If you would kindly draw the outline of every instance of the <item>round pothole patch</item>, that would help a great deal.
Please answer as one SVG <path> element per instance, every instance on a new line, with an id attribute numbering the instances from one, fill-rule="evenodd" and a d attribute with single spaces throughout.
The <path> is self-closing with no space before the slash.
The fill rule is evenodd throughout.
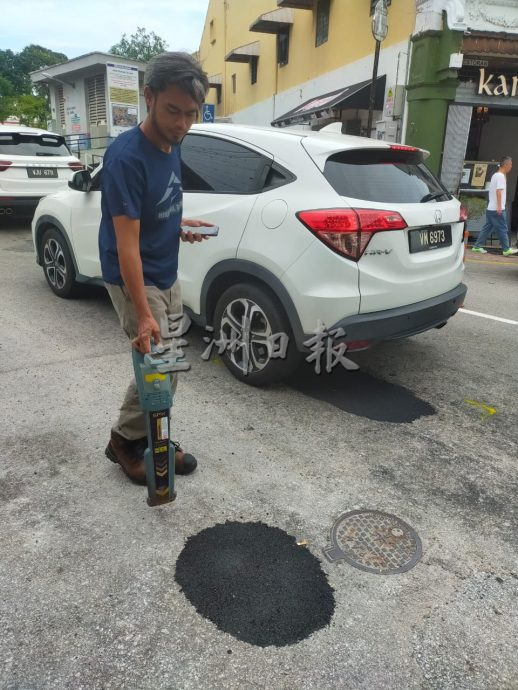
<path id="1" fill-rule="evenodd" d="M 422 546 L 419 536 L 409 525 L 394 515 L 374 510 L 356 510 L 344 514 L 335 521 L 331 530 L 331 547 L 323 550 L 329 561 L 342 560 L 361 570 L 377 574 L 393 574 L 406 572 L 416 565 L 422 554 Z"/>
<path id="2" fill-rule="evenodd" d="M 330 623 L 335 607 L 334 594 L 319 561 L 307 548 L 297 545 L 295 538 L 280 529 L 258 522 L 227 522 L 204 530 L 188 539 L 177 561 L 175 578 L 187 598 L 200 614 L 210 620 L 221 630 L 243 641 L 262 647 L 273 645 L 279 647 L 299 642 Z"/>

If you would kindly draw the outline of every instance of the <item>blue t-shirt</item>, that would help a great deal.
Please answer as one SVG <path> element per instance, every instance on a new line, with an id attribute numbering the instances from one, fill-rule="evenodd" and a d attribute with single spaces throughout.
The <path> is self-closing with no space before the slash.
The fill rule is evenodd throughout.
<path id="1" fill-rule="evenodd" d="M 169 289 L 177 279 L 180 227 L 182 215 L 182 197 L 180 151 L 178 145 L 168 154 L 152 145 L 138 127 L 120 134 L 108 148 L 103 159 L 101 205 L 102 215 L 99 234 L 99 248 L 103 279 L 108 283 L 123 285 L 118 258 L 113 216 L 125 215 L 133 219 L 140 219 L 140 249 L 145 285 L 153 285 L 162 290 Z"/>

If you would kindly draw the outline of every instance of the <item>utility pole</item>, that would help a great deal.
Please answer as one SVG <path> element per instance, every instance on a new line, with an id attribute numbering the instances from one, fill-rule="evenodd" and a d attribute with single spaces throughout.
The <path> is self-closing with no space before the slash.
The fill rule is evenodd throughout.
<path id="1" fill-rule="evenodd" d="M 373 36 L 376 42 L 374 57 L 374 61 L 372 79 L 370 90 L 369 110 L 367 128 L 367 137 L 371 136 L 373 116 L 373 112 L 375 108 L 376 86 L 379 62 L 379 58 L 381 43 L 386 37 L 388 32 L 388 14 L 386 0 L 378 0 L 373 15 L 371 28 Z"/>

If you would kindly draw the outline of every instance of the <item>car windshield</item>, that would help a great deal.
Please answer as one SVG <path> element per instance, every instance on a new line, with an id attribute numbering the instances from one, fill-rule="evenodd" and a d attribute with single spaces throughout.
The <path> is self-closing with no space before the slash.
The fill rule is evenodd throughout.
<path id="1" fill-rule="evenodd" d="M 71 155 L 63 137 L 56 135 L 44 134 L 42 135 L 0 132 L 0 155 L 43 156 L 69 156 Z"/>
<path id="2" fill-rule="evenodd" d="M 444 201 L 450 198 L 449 194 L 423 163 L 423 154 L 419 151 L 366 149 L 340 152 L 329 157 L 325 164 L 324 175 L 336 192 L 342 196 L 374 202 L 391 203 L 425 203 L 432 200 Z"/>

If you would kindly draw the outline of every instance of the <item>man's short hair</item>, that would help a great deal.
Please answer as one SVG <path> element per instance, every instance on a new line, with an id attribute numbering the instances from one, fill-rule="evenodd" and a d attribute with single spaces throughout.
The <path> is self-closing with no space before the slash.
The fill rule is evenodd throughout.
<path id="1" fill-rule="evenodd" d="M 161 92 L 174 85 L 186 92 L 200 106 L 204 101 L 209 85 L 207 76 L 197 61 L 189 53 L 179 52 L 166 52 L 152 58 L 147 65 L 144 78 L 144 85 L 149 87 L 153 93 Z"/>
<path id="2" fill-rule="evenodd" d="M 500 160 L 500 167 L 504 166 L 505 165 L 509 162 L 512 162 L 512 157 L 507 155 L 505 156 L 503 156 Z"/>

